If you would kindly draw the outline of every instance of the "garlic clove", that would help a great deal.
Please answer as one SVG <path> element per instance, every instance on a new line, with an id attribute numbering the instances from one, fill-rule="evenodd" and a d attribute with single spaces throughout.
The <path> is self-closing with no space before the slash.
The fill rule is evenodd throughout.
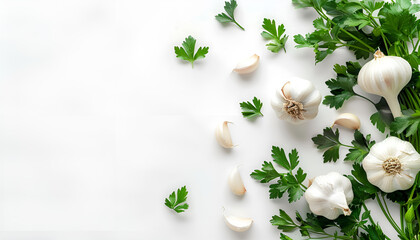
<path id="1" fill-rule="evenodd" d="M 219 143 L 219 145 L 225 148 L 233 148 L 234 146 L 232 142 L 232 141 L 229 128 L 228 127 L 228 123 L 231 123 L 227 121 L 224 121 L 217 126 L 215 133 L 217 142 Z"/>
<path id="2" fill-rule="evenodd" d="M 243 232 L 248 230 L 251 226 L 253 222 L 254 221 L 250 218 L 245 218 L 229 215 L 224 215 L 224 219 L 227 226 L 232 230 L 238 232 Z"/>
<path id="3" fill-rule="evenodd" d="M 353 130 L 360 129 L 360 124 L 361 126 L 360 120 L 357 116 L 351 113 L 342 113 L 344 114 L 340 114 L 336 119 L 333 124 L 333 126 L 335 125 L 339 125 Z"/>
<path id="4" fill-rule="evenodd" d="M 244 195 L 246 191 L 242 178 L 238 170 L 238 166 L 235 166 L 235 167 L 231 172 L 229 176 L 228 183 L 231 190 L 235 195 L 240 196 Z"/>
<path id="5" fill-rule="evenodd" d="M 252 72 L 256 70 L 259 64 L 259 59 L 261 58 L 257 55 L 255 54 L 250 57 L 239 62 L 235 68 L 232 70 L 240 74 L 247 74 Z"/>

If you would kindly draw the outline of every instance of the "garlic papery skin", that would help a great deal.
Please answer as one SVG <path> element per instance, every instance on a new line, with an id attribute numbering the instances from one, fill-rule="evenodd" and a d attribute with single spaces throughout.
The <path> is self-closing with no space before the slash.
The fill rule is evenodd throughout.
<path id="1" fill-rule="evenodd" d="M 224 147 L 225 148 L 233 148 L 234 146 L 232 142 L 232 140 L 229 128 L 228 129 L 228 124 L 231 122 L 225 121 L 224 121 L 217 126 L 215 133 L 216 139 L 220 146 Z"/>
<path id="2" fill-rule="evenodd" d="M 246 190 L 241 176 L 238 170 L 238 166 L 235 166 L 232 170 L 229 175 L 228 182 L 228 184 L 232 192 L 233 193 L 238 196 L 241 196 L 245 194 Z"/>
<path id="3" fill-rule="evenodd" d="M 238 232 L 243 232 L 248 230 L 251 226 L 253 222 L 254 221 L 250 218 L 245 218 L 229 215 L 224 215 L 224 219 L 227 226 L 232 230 Z"/>
<path id="4" fill-rule="evenodd" d="M 420 169 L 420 154 L 415 149 L 411 143 L 392 136 L 380 142 L 375 144 L 370 150 L 369 154 L 364 159 L 362 163 L 364 169 L 367 175 L 368 181 L 372 184 L 380 188 L 384 192 L 389 193 L 398 190 L 405 190 L 410 188 L 414 183 L 417 174 Z"/>
<path id="5" fill-rule="evenodd" d="M 333 126 L 334 125 L 339 125 L 353 130 L 360 129 L 360 124 L 361 126 L 360 120 L 357 116 L 351 113 L 343 113 L 338 116 L 334 122 Z"/>
<path id="6" fill-rule="evenodd" d="M 314 214 L 323 216 L 331 220 L 336 219 L 339 215 L 343 214 L 347 216 L 351 214 L 348 204 L 352 202 L 354 195 L 353 196 L 352 186 L 350 180 L 342 175 L 336 172 L 330 172 L 328 174 L 316 177 L 306 191 L 304 196 L 309 205 L 310 209 Z"/>
<path id="7" fill-rule="evenodd" d="M 253 72 L 257 69 L 259 65 L 259 61 L 260 57 L 256 54 L 255 54 L 250 57 L 239 62 L 235 68 L 232 70 L 240 74 L 248 74 Z"/>
<path id="8" fill-rule="evenodd" d="M 374 59 L 365 64 L 360 71 L 358 77 L 358 85 L 366 92 L 382 96 L 387 102 L 394 117 L 398 117 L 402 115 L 400 105 L 398 101 L 398 95 L 405 85 L 407 85 L 411 78 L 412 74 L 412 70 L 410 65 L 404 58 L 393 56 L 386 56 L 379 50 L 374 53 Z"/>
<path id="9" fill-rule="evenodd" d="M 298 78 L 294 78 L 286 83 L 281 88 L 277 90 L 275 95 L 271 101 L 271 105 L 277 116 L 281 119 L 296 124 L 302 123 L 307 120 L 312 119 L 316 117 L 318 113 L 318 108 L 321 102 L 321 94 L 310 81 L 303 79 Z"/>

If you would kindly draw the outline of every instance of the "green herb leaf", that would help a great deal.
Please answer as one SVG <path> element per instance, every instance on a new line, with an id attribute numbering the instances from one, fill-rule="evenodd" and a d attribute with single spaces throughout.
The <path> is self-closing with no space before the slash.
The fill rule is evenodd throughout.
<path id="1" fill-rule="evenodd" d="M 277 227 L 278 229 L 283 231 L 285 232 L 289 232 L 299 227 L 300 226 L 296 225 L 289 215 L 283 210 L 279 209 L 280 213 L 279 215 L 274 215 L 270 221 L 272 225 Z"/>
<path id="2" fill-rule="evenodd" d="M 236 8 L 238 6 L 236 1 L 234 0 L 229 1 L 231 2 L 227 2 L 226 0 L 224 8 L 227 14 L 223 13 L 221 13 L 215 16 L 216 20 L 222 23 L 226 23 L 231 22 L 235 23 L 237 26 L 243 30 L 245 30 L 242 26 L 238 24 L 234 17 L 234 11 Z"/>
<path id="3" fill-rule="evenodd" d="M 377 129 L 383 133 L 384 133 L 387 125 L 384 123 L 381 117 L 379 112 L 377 112 L 372 115 L 371 115 L 370 119 L 372 124 L 377 127 Z"/>
<path id="4" fill-rule="evenodd" d="M 317 148 L 322 150 L 326 149 L 326 150 L 323 155 L 324 161 L 324 163 L 333 161 L 335 162 L 338 160 L 339 156 L 339 149 L 342 144 L 340 143 L 339 138 L 339 133 L 338 128 L 335 132 L 330 128 L 328 127 L 323 130 L 323 135 L 319 134 L 316 136 L 312 138 L 312 140 L 317 146 Z"/>
<path id="5" fill-rule="evenodd" d="M 287 42 L 288 37 L 287 35 L 281 36 L 284 34 L 285 30 L 284 25 L 282 24 L 277 27 L 276 26 L 275 20 L 271 20 L 266 18 L 264 18 L 262 27 L 266 30 L 261 33 L 262 37 L 267 40 L 271 40 L 271 42 L 267 44 L 266 45 L 268 50 L 272 51 L 274 53 L 278 53 L 282 48 L 286 52 L 285 46 L 286 40 Z"/>
<path id="6" fill-rule="evenodd" d="M 251 177 L 263 183 L 267 183 L 273 180 L 277 179 L 276 183 L 271 184 L 269 187 L 270 199 L 278 198 L 282 198 L 287 191 L 288 197 L 288 201 L 292 202 L 296 201 L 302 197 L 305 190 L 305 188 L 302 184 L 306 178 L 307 174 L 300 168 L 296 171 L 296 175 L 292 171 L 298 166 L 299 162 L 299 158 L 297 150 L 293 149 L 288 155 L 290 159 L 287 159 L 284 149 L 274 146 L 272 148 L 272 153 L 273 161 L 280 166 L 289 171 L 285 173 L 280 173 L 275 169 L 271 162 L 264 162 L 261 170 L 255 170 L 251 173 Z"/>
<path id="7" fill-rule="evenodd" d="M 418 133 L 420 125 L 420 110 L 415 110 L 417 111 L 408 116 L 406 115 L 396 118 L 395 118 L 394 122 L 391 123 L 391 132 L 395 133 L 396 134 L 402 134 L 404 131 L 406 137 L 409 137 L 413 135 Z"/>
<path id="8" fill-rule="evenodd" d="M 353 89 L 357 82 L 357 75 L 361 68 L 360 64 L 357 62 L 347 62 L 346 66 L 338 64 L 334 65 L 334 70 L 337 75 L 336 79 L 331 79 L 326 82 L 327 85 L 330 90 L 331 95 L 326 96 L 323 101 L 323 104 L 329 106 L 330 108 L 334 108 L 338 109 L 342 107 L 343 103 L 347 100 L 356 95 Z"/>
<path id="9" fill-rule="evenodd" d="M 273 161 L 287 170 L 292 170 L 291 167 L 291 166 L 287 158 L 283 149 L 284 148 L 279 149 L 281 148 L 274 146 L 272 148 L 272 153 Z"/>
<path id="10" fill-rule="evenodd" d="M 260 100 L 255 97 L 252 99 L 253 104 L 249 102 L 250 101 L 240 103 L 240 106 L 242 110 L 242 113 L 243 117 L 248 118 L 248 119 L 253 118 L 257 116 L 263 116 L 262 112 L 261 114 L 261 109 L 263 105 Z"/>
<path id="11" fill-rule="evenodd" d="M 368 225 L 368 226 L 364 228 L 367 233 L 368 234 L 362 233 L 366 238 L 363 239 L 374 240 L 381 240 L 386 239 L 386 238 L 379 225 L 375 224 L 376 225 Z"/>
<path id="12" fill-rule="evenodd" d="M 199 59 L 204 58 L 207 53 L 208 53 L 209 47 L 200 47 L 195 53 L 195 48 L 196 40 L 192 36 L 188 36 L 183 42 L 181 47 L 175 46 L 174 48 L 176 55 L 176 57 L 190 62 L 193 67 L 193 62 Z"/>
<path id="13" fill-rule="evenodd" d="M 369 152 L 371 147 L 375 144 L 375 141 L 370 141 L 371 136 L 369 133 L 365 138 L 362 133 L 358 130 L 356 130 L 354 134 L 354 140 L 352 141 L 353 147 L 354 148 L 349 149 L 349 153 L 345 157 L 344 161 L 353 161 L 357 163 L 361 163 L 365 157 Z"/>
<path id="14" fill-rule="evenodd" d="M 353 165 L 353 169 L 351 172 L 353 176 L 360 184 L 357 190 L 355 186 L 353 186 L 353 190 L 360 191 L 358 192 L 363 191 L 365 194 L 367 198 L 365 199 L 372 198 L 371 194 L 373 194 L 379 191 L 379 189 L 368 181 L 366 173 L 360 163 L 354 163 Z M 358 195 L 359 197 L 363 196 L 363 193 L 362 195 Z"/>
<path id="15" fill-rule="evenodd" d="M 186 203 L 187 197 L 188 192 L 185 185 L 182 188 L 178 189 L 176 194 L 175 195 L 175 191 L 170 194 L 168 198 L 165 199 L 165 205 L 176 212 L 179 213 L 183 212 L 188 209 L 189 205 Z"/>
<path id="16" fill-rule="evenodd" d="M 250 176 L 255 179 L 261 182 L 262 183 L 267 183 L 273 180 L 274 179 L 282 176 L 282 174 L 278 173 L 275 169 L 271 162 L 264 161 L 264 162 L 262 165 L 262 169 L 260 170 L 254 170 L 254 172 L 252 172 Z"/>
<path id="17" fill-rule="evenodd" d="M 281 232 L 280 239 L 283 240 L 293 240 L 293 239 L 282 233 Z"/>

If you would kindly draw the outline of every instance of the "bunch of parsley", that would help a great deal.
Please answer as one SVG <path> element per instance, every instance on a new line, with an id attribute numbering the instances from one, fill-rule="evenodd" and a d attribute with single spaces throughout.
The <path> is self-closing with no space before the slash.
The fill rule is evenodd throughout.
<path id="1" fill-rule="evenodd" d="M 293 37 L 297 48 L 313 48 L 315 55 L 315 63 L 319 63 L 340 47 L 345 47 L 353 52 L 357 60 L 370 58 L 378 48 L 387 55 L 402 57 L 410 63 L 413 72 L 411 82 L 400 92 L 399 99 L 404 116 L 394 119 L 390 113 L 388 105 L 383 98 L 376 102 L 358 93 L 355 89 L 358 74 L 361 68 L 360 62 L 350 61 L 343 65 L 335 64 L 334 69 L 336 77 L 325 82 L 332 93 L 324 98 L 323 104 L 336 109 L 341 108 L 346 101 L 353 97 L 359 97 L 374 105 L 377 111 L 369 119 L 383 133 L 387 132 L 413 144 L 417 151 L 420 151 L 420 76 L 419 67 L 420 59 L 419 44 L 420 21 L 415 14 L 420 11 L 420 4 L 414 4 L 409 0 L 392 0 L 388 2 L 372 0 L 291 0 L 296 8 L 311 8 L 320 16 L 313 21 L 314 31 L 303 35 L 299 34 Z M 375 143 L 369 134 L 365 136 L 358 129 L 354 133 L 354 140 L 348 144 L 342 142 L 339 137 L 339 131 L 326 127 L 323 132 L 311 139 L 323 153 L 324 163 L 338 161 L 340 157 L 340 148 L 347 148 L 348 152 L 343 160 L 353 162 L 353 168 L 350 174 L 346 176 L 352 183 L 354 198 L 350 206 L 352 213 L 349 217 L 340 216 L 335 221 L 311 214 L 303 216 L 297 211 L 294 219 L 282 210 L 270 220 L 272 224 L 284 232 L 298 230 L 305 239 L 391 239 L 383 233 L 378 223 L 373 220 L 365 203 L 369 201 L 376 201 L 383 214 L 397 234 L 399 238 L 405 240 L 420 239 L 420 178 L 418 174 L 413 185 L 409 190 L 386 193 L 369 183 L 361 163 Z M 270 183 L 270 198 L 281 198 L 287 192 L 290 202 L 298 200 L 306 190 L 303 182 L 306 176 L 300 168 L 296 173 L 293 172 L 298 162 L 293 150 L 288 160 L 282 152 L 273 147 L 273 162 L 287 170 L 284 174 L 277 170 L 272 162 L 264 162 L 261 169 L 253 172 L 251 176 L 263 183 Z M 396 221 L 389 211 L 386 198 L 400 206 L 399 221 Z M 293 239 L 281 232 L 280 239 L 287 240 Z"/>
<path id="2" fill-rule="evenodd" d="M 370 211 L 366 206 L 365 201 L 369 199 L 376 199 L 382 204 L 387 204 L 384 200 L 379 199 L 378 194 L 380 190 L 376 187 L 370 184 L 364 171 L 360 163 L 369 151 L 370 147 L 374 144 L 374 141 L 370 141 L 370 136 L 365 137 L 358 131 L 355 132 L 355 139 L 351 145 L 342 144 L 339 139 L 339 134 L 337 130 L 335 133 L 329 128 L 325 128 L 324 135 L 319 135 L 313 138 L 320 148 L 335 151 L 338 159 L 338 148 L 345 146 L 350 148 L 350 152 L 346 155 L 346 160 L 356 159 L 353 164 L 353 169 L 350 175 L 346 176 L 351 181 L 354 194 L 354 198 L 349 207 L 353 213 L 349 216 L 341 216 L 334 220 L 330 220 L 324 217 L 309 213 L 303 216 L 296 210 L 295 215 L 296 221 L 289 215 L 284 210 L 280 209 L 278 215 L 274 215 L 270 221 L 272 225 L 276 227 L 283 232 L 287 232 L 299 230 L 301 235 L 307 239 L 346 239 L 350 240 L 357 239 L 389 239 L 382 231 L 381 227 L 374 221 L 370 215 Z M 298 168 L 299 160 L 298 151 L 294 149 L 286 156 L 285 151 L 278 147 L 272 146 L 272 161 L 265 161 L 260 169 L 255 170 L 251 173 L 251 177 L 263 183 L 270 183 L 269 188 L 269 195 L 270 199 L 282 198 L 287 193 L 289 203 L 299 200 L 303 195 L 307 188 L 304 184 L 307 175 L 302 168 Z M 287 240 L 293 239 L 281 232 L 280 239 Z M 324 155 L 324 160 L 329 161 L 334 159 Z M 283 171 L 278 170 L 280 167 Z"/>
<path id="3" fill-rule="evenodd" d="M 355 54 L 356 59 L 368 59 L 378 48 L 387 55 L 400 56 L 409 62 L 413 71 L 411 82 L 402 90 L 399 96 L 401 107 L 405 112 L 405 116 L 394 120 L 384 99 L 374 102 L 368 98 L 359 94 L 354 91 L 357 81 L 357 75 L 361 68 L 360 64 L 356 62 L 348 62 L 344 65 L 334 65 L 337 78 L 325 81 L 330 90 L 331 95 L 325 97 L 323 104 L 338 109 L 342 107 L 345 101 L 354 96 L 363 98 L 373 104 L 378 111 L 371 116 L 371 121 L 382 133 L 390 128 L 391 134 L 411 142 L 415 147 L 420 152 L 420 136 L 418 116 L 420 109 L 420 76 L 419 67 L 420 61 L 419 44 L 420 20 L 416 17 L 415 13 L 420 11 L 420 4 L 414 4 L 409 0 L 393 0 L 389 3 L 375 0 L 363 0 L 359 1 L 349 0 L 291 0 L 297 8 L 312 8 L 320 17 L 313 21 L 315 31 L 304 35 L 295 35 L 294 40 L 297 44 L 297 48 L 309 47 L 314 49 L 316 63 L 320 62 L 340 47 L 346 47 Z M 411 128 L 406 127 L 414 123 Z"/>

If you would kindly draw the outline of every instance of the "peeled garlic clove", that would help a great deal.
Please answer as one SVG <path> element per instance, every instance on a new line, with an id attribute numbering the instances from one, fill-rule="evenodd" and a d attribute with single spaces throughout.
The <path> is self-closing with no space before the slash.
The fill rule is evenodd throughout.
<path id="1" fill-rule="evenodd" d="M 351 113 L 343 113 L 338 116 L 334 122 L 333 126 L 334 125 L 339 125 L 347 128 L 357 130 L 355 129 L 360 129 L 360 122 L 359 118 L 355 115 Z"/>
<path id="2" fill-rule="evenodd" d="M 230 133 L 228 126 L 229 121 L 225 121 L 223 122 L 217 126 L 215 134 L 216 135 L 216 139 L 220 146 L 221 146 L 225 148 L 233 148 L 234 146 L 232 142 L 231 136 Z"/>
<path id="3" fill-rule="evenodd" d="M 228 183 L 231 190 L 235 195 L 241 196 L 245 194 L 246 190 L 245 186 L 244 186 L 242 178 L 238 170 L 238 166 L 236 166 L 231 172 L 229 176 Z"/>
<path id="4" fill-rule="evenodd" d="M 247 74 L 252 72 L 256 70 L 259 64 L 259 58 L 261 58 L 257 55 L 255 54 L 250 57 L 239 62 L 233 71 L 238 73 L 241 74 Z"/>
<path id="5" fill-rule="evenodd" d="M 253 222 L 253 220 L 249 218 L 245 218 L 228 215 L 224 215 L 224 219 L 227 226 L 232 230 L 238 232 L 243 232 L 248 230 L 251 226 Z"/>

